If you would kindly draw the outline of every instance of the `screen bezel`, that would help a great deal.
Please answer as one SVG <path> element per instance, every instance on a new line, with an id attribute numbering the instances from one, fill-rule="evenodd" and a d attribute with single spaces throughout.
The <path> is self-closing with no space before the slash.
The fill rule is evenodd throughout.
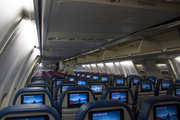
<path id="1" fill-rule="evenodd" d="M 126 92 L 126 101 L 121 101 L 127 103 L 128 104 L 129 103 L 128 100 L 128 91 L 111 91 L 109 94 L 109 99 L 111 99 L 112 95 L 112 93 L 117 92 Z M 120 101 L 120 100 L 119 99 L 119 101 Z"/>
<path id="2" fill-rule="evenodd" d="M 23 103 L 24 99 L 24 95 L 25 96 L 38 95 L 42 95 L 43 97 L 43 104 L 45 104 L 45 94 L 22 94 L 21 97 L 21 104 L 25 104 Z"/>
<path id="3" fill-rule="evenodd" d="M 91 85 L 90 86 L 91 91 L 92 90 L 95 95 L 101 95 L 103 93 L 101 92 L 94 92 L 91 88 L 92 85 L 101 85 L 102 87 L 102 92 L 103 90 L 103 85 L 101 84 L 93 84 Z"/>
<path id="4" fill-rule="evenodd" d="M 152 91 L 152 84 L 150 83 L 141 83 L 141 92 L 148 92 Z M 142 90 L 142 84 L 150 84 L 150 89 L 144 90 Z"/>
<path id="5" fill-rule="evenodd" d="M 156 108 L 159 107 L 171 106 L 175 106 L 173 105 L 177 106 L 177 113 L 178 117 L 177 115 L 178 119 L 179 120 L 179 113 L 178 115 L 179 109 L 179 104 L 178 103 L 176 104 L 171 104 L 161 105 L 157 105 L 153 106 L 153 116 L 154 120 L 156 120 Z"/>
<path id="6" fill-rule="evenodd" d="M 87 83 L 88 82 L 85 80 L 77 80 L 77 82 L 78 86 L 85 86 Z M 85 85 L 79 85 L 78 82 L 79 81 L 85 81 L 86 83 Z"/>
<path id="7" fill-rule="evenodd" d="M 169 87 L 171 84 L 172 83 L 168 81 L 166 82 L 161 82 L 161 90 L 166 90 L 170 87 L 166 88 L 162 88 L 162 84 L 165 83 L 169 83 L 170 84 Z"/>
<path id="8" fill-rule="evenodd" d="M 95 76 L 93 76 L 92 75 L 92 80 L 94 81 L 98 81 L 99 79 L 99 77 L 100 76 L 93 75 Z M 96 76 L 97 77 L 98 77 L 98 79 L 95 79 L 93 77 Z"/>
<path id="9" fill-rule="evenodd" d="M 62 90 L 62 88 L 63 86 L 67 86 L 75 87 L 75 85 L 66 85 L 62 85 L 60 91 L 61 89 L 60 93 L 64 92 Z M 70 87 L 68 87 L 68 88 L 69 88 Z M 66 87 L 66 89 L 67 89 L 67 88 Z"/>
<path id="10" fill-rule="evenodd" d="M 116 86 L 125 86 L 125 80 L 121 79 L 122 80 L 124 81 L 124 84 L 121 84 L 117 85 L 117 81 L 119 80 L 118 78 L 116 81 Z"/>
<path id="11" fill-rule="evenodd" d="M 68 101 L 67 105 L 68 103 L 67 107 L 68 105 L 68 108 L 79 108 L 82 104 L 75 104 L 71 105 L 69 104 L 70 102 L 70 94 L 76 94 L 83 93 L 87 93 L 87 102 L 89 102 L 89 92 L 76 92 L 78 93 L 72 92 L 74 93 L 68 93 L 67 97 Z M 82 103 L 84 104 L 86 103 Z"/>
<path id="12" fill-rule="evenodd" d="M 133 85 L 135 85 L 141 80 L 139 79 L 140 80 L 136 83 L 134 83 L 135 78 L 134 80 L 133 78 Z"/>
<path id="13" fill-rule="evenodd" d="M 116 111 L 120 111 L 120 119 L 123 120 L 124 120 L 124 110 L 122 109 L 111 109 L 109 110 L 102 110 L 94 111 L 90 111 L 88 115 L 89 115 L 88 118 L 89 116 L 89 120 L 92 120 L 92 117 L 93 113 L 97 113 L 106 112 Z M 102 109 L 103 109 L 103 108 L 102 107 Z"/>
<path id="14" fill-rule="evenodd" d="M 11 120 L 22 119 L 35 118 L 40 118 L 44 117 L 46 119 L 44 120 L 49 120 L 49 116 L 47 115 L 36 115 L 34 116 L 25 116 L 11 117 L 7 117 L 3 120 Z"/>
<path id="15" fill-rule="evenodd" d="M 101 81 L 107 83 L 109 82 L 108 77 L 101 77 Z M 107 78 L 107 81 L 103 81 L 102 78 Z"/>

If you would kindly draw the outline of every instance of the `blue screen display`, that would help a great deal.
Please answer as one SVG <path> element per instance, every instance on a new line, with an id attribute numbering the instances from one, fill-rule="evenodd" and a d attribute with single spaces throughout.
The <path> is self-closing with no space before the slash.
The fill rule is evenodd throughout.
<path id="1" fill-rule="evenodd" d="M 23 103 L 21 104 L 43 104 L 43 95 L 23 95 L 23 102 L 22 100 Z"/>
<path id="2" fill-rule="evenodd" d="M 22 118 L 18 119 L 9 119 L 12 120 L 45 120 L 45 118 L 43 117 L 40 117 L 36 118 L 24 118 L 20 119 Z"/>
<path id="3" fill-rule="evenodd" d="M 103 77 L 100 79 L 104 82 L 108 81 L 108 78 L 107 77 Z"/>
<path id="4" fill-rule="evenodd" d="M 66 80 L 68 77 L 69 76 L 65 76 Z"/>
<path id="5" fill-rule="evenodd" d="M 85 75 L 86 74 L 81 74 L 81 77 L 84 77 Z"/>
<path id="6" fill-rule="evenodd" d="M 92 113 L 92 120 L 121 120 L 120 111 L 106 111 L 108 112 L 104 112 Z"/>
<path id="7" fill-rule="evenodd" d="M 170 87 L 170 82 L 162 82 L 162 89 L 168 89 L 169 85 Z"/>
<path id="8" fill-rule="evenodd" d="M 68 80 L 73 81 L 75 80 L 75 78 L 71 78 Z"/>
<path id="9" fill-rule="evenodd" d="M 150 80 L 154 83 L 155 83 L 155 79 L 151 79 L 153 78 L 149 79 Z"/>
<path id="10" fill-rule="evenodd" d="M 124 85 L 124 80 L 117 80 L 116 83 L 116 85 Z"/>
<path id="11" fill-rule="evenodd" d="M 76 73 L 73 74 L 76 75 Z"/>
<path id="12" fill-rule="evenodd" d="M 127 102 L 127 98 L 126 94 L 127 96 L 126 92 L 111 92 L 111 98 L 110 99 L 123 101 L 126 102 Z"/>
<path id="13" fill-rule="evenodd" d="M 139 80 L 140 79 L 134 79 L 133 82 L 134 85 L 136 85 Z"/>
<path id="14" fill-rule="evenodd" d="M 142 83 L 141 85 L 141 89 L 144 90 L 151 90 L 151 84 L 149 83 Z"/>
<path id="15" fill-rule="evenodd" d="M 92 76 L 90 75 L 86 75 L 86 78 L 90 78 Z"/>
<path id="16" fill-rule="evenodd" d="M 66 86 L 62 86 L 62 93 L 66 88 L 73 87 L 75 86 L 73 85 L 68 85 Z"/>
<path id="17" fill-rule="evenodd" d="M 56 81 L 56 85 L 57 85 L 61 82 L 63 81 Z"/>
<path id="18" fill-rule="evenodd" d="M 83 81 L 78 80 L 77 82 L 78 86 L 82 86 L 86 85 L 86 81 L 85 80 Z"/>
<path id="19" fill-rule="evenodd" d="M 97 76 L 93 76 L 93 80 L 98 80 L 100 78 Z"/>
<path id="20" fill-rule="evenodd" d="M 80 73 L 78 73 L 77 76 L 80 76 Z"/>
<path id="21" fill-rule="evenodd" d="M 156 119 L 157 120 L 178 120 L 177 107 L 176 105 L 171 105 L 173 106 L 168 106 L 156 107 L 156 117 L 155 115 Z"/>
<path id="22" fill-rule="evenodd" d="M 102 92 L 102 85 L 91 85 L 91 90 L 94 92 Z"/>
<path id="23" fill-rule="evenodd" d="M 175 96 L 180 98 L 180 89 L 176 89 L 176 93 Z"/>
<path id="24" fill-rule="evenodd" d="M 70 105 L 77 104 L 81 104 L 89 102 L 87 100 L 87 93 L 70 93 L 69 98 L 69 100 L 70 104 L 69 102 Z"/>

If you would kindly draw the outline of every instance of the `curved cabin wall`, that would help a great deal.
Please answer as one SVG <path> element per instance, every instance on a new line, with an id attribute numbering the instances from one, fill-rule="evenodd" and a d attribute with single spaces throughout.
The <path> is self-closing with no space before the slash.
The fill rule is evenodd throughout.
<path id="1" fill-rule="evenodd" d="M 36 31 L 36 27 L 34 22 L 26 19 L 23 19 L 24 14 L 23 16 L 22 0 L 3 0 L 5 1 L 0 1 L 1 8 L 0 9 L 0 14 L 1 18 L 0 25 L 1 26 L 0 31 L 0 49 L 1 47 L 0 56 L 0 83 L 1 81 L 0 88 L 0 99 L 4 105 L 0 105 L 2 110 L 2 108 L 12 104 L 13 103 L 11 103 L 14 98 L 14 96 L 18 90 L 25 86 L 25 83 L 27 79 L 28 74 L 31 72 L 32 66 L 37 62 L 36 58 L 39 51 L 33 46 L 38 46 L 38 43 Z M 5 98 L 2 96 L 6 94 Z M 16 90 L 15 92 L 13 91 Z"/>

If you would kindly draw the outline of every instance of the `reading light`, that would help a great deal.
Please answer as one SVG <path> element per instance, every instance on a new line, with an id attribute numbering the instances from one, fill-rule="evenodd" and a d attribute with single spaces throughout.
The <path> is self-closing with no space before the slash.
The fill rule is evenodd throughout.
<path id="1" fill-rule="evenodd" d="M 178 60 L 176 61 L 180 61 L 180 57 L 178 57 L 174 59 Z"/>
<path id="2" fill-rule="evenodd" d="M 166 65 L 167 64 L 163 64 L 159 63 L 161 64 L 155 64 L 160 67 L 165 67 Z"/>
<path id="3" fill-rule="evenodd" d="M 137 67 L 142 67 L 142 64 L 136 64 Z"/>

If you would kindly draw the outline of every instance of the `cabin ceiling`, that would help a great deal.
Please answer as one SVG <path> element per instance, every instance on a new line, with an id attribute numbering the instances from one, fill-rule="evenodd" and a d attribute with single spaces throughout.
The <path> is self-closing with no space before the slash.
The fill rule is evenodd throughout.
<path id="1" fill-rule="evenodd" d="M 51 0 L 48 5 L 45 0 L 43 4 L 47 7 L 42 8 L 42 14 L 44 21 L 42 19 L 42 36 L 42 56 L 43 64 L 51 64 L 85 53 L 90 50 L 92 50 L 99 46 L 103 46 L 105 44 L 110 43 L 114 40 L 120 39 L 136 32 L 144 30 L 148 28 L 159 24 L 175 18 L 180 16 L 178 11 L 173 7 L 169 9 L 165 8 L 160 9 L 159 7 L 155 7 L 160 4 L 160 8 L 162 6 L 159 2 L 154 6 L 145 6 L 138 3 L 138 1 L 130 0 L 129 3 L 125 0 L 117 1 L 111 4 L 110 0 L 56 0 Z M 152 0 L 151 4 L 156 3 Z M 178 6 L 173 4 L 172 6 Z M 46 12 L 48 10 L 49 14 Z"/>

